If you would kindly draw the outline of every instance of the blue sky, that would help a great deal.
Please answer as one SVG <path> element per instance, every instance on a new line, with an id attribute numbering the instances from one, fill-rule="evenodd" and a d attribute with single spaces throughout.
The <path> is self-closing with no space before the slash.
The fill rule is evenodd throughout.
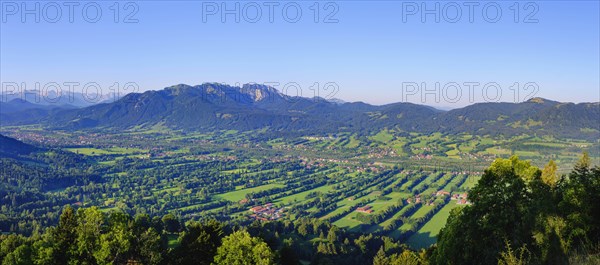
<path id="1" fill-rule="evenodd" d="M 95 17 L 93 6 L 87 9 L 89 16 L 84 18 L 82 12 L 83 2 L 74 7 L 73 23 L 69 22 L 68 7 L 57 1 L 63 15 L 53 24 L 55 6 L 45 6 L 46 2 L 24 2 L 30 10 L 40 3 L 40 23 L 36 23 L 34 14 L 25 15 L 25 22 L 21 22 L 22 2 L 16 1 L 19 10 L 14 11 L 14 5 L 3 3 L 2 10 L 0 61 L 2 82 L 25 83 L 29 90 L 37 83 L 63 82 L 98 83 L 106 94 L 114 83 L 134 82 L 141 90 L 156 90 L 178 83 L 199 84 L 206 82 L 243 83 L 277 82 L 279 89 L 293 81 L 300 86 L 303 96 L 314 96 L 315 83 L 319 83 L 321 97 L 330 95 L 323 89 L 324 83 L 333 82 L 339 87 L 334 97 L 349 101 L 362 101 L 377 104 L 405 101 L 450 108 L 483 101 L 521 101 L 535 91 L 534 95 L 560 101 L 585 102 L 600 100 L 599 1 L 540 1 L 526 7 L 526 2 L 519 2 L 519 13 L 515 24 L 514 2 L 496 2 L 502 14 L 496 23 L 485 21 L 494 19 L 496 6 L 487 7 L 488 17 L 482 15 L 485 1 L 474 7 L 473 23 L 469 22 L 468 9 L 464 2 L 457 2 L 462 15 L 455 24 L 449 22 L 455 15 L 456 6 L 443 2 L 346 1 L 334 2 L 325 9 L 327 2 L 319 2 L 318 23 L 314 21 L 314 1 L 298 2 L 288 5 L 288 17 L 283 17 L 283 7 L 287 2 L 280 2 L 274 8 L 273 23 L 269 21 L 266 2 L 204 1 L 146 1 L 132 2 L 138 10 L 129 23 L 122 23 L 134 9 L 120 1 L 119 14 L 115 23 L 114 2 L 97 2 L 102 12 L 96 23 L 87 22 Z M 233 10 L 237 2 L 240 6 L 240 22 L 236 24 L 234 15 L 226 15 L 224 24 L 221 19 L 221 5 Z M 430 14 L 421 22 L 422 6 L 431 9 L 440 4 L 440 22 L 436 24 L 434 15 Z M 296 23 L 285 21 L 293 19 L 297 5 L 303 13 Z M 465 82 L 478 82 L 471 98 Z M 255 16 L 256 5 L 260 6 L 262 15 L 255 24 L 250 22 Z M 410 93 L 408 84 L 419 84 L 418 92 Z M 419 8 L 413 16 L 408 14 L 414 3 Z M 328 22 L 323 22 L 335 7 L 337 11 Z M 461 96 L 456 95 L 454 83 L 460 85 Z M 208 9 L 216 5 L 220 9 L 211 15 Z M 431 93 L 423 95 L 423 83 Z M 492 90 L 482 89 L 487 84 L 491 84 Z M 435 89 L 435 82 L 440 82 L 440 89 Z M 502 96 L 495 96 L 496 90 L 501 91 Z M 487 99 L 481 94 L 488 90 Z M 516 99 L 515 90 L 521 91 Z"/>

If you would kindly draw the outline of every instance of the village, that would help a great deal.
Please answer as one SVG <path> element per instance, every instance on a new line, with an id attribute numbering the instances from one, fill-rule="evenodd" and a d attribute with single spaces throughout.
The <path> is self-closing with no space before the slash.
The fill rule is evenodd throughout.
<path id="1" fill-rule="evenodd" d="M 254 213 L 250 215 L 251 220 L 252 219 L 264 221 L 268 221 L 277 220 L 284 216 L 285 208 L 281 208 L 275 207 L 272 203 L 268 203 L 261 206 L 255 206 L 251 208 L 250 207 L 250 211 Z"/>
<path id="2" fill-rule="evenodd" d="M 468 194 L 465 192 L 459 193 L 455 193 L 451 194 L 450 192 L 442 190 L 440 190 L 435 193 L 433 198 L 431 198 L 427 201 L 427 205 L 428 205 L 432 206 L 436 204 L 434 202 L 435 198 L 443 198 L 449 196 L 450 196 L 450 200 L 456 201 L 457 206 L 458 205 L 470 205 L 471 203 L 468 199 Z M 420 194 L 413 197 L 406 199 L 407 204 L 416 203 L 422 203 L 423 199 L 422 200 L 421 194 Z"/>
<path id="3" fill-rule="evenodd" d="M 449 192 L 443 190 L 439 190 L 434 195 L 427 200 L 426 205 L 431 206 L 435 206 L 435 198 L 445 198 L 449 196 L 451 201 L 456 201 L 456 205 L 469 205 L 473 204 L 468 200 L 468 194 L 463 192 L 464 193 L 456 193 L 452 194 Z M 413 197 L 406 199 L 406 204 L 417 204 L 424 203 L 425 199 L 420 194 Z M 361 213 L 370 214 L 374 212 L 371 205 L 364 205 L 366 206 L 357 207 L 354 211 Z"/>

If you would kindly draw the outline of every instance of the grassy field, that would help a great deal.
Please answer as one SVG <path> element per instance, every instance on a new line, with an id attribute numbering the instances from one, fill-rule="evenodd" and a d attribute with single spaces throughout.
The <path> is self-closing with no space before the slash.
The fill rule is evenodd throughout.
<path id="1" fill-rule="evenodd" d="M 423 205 L 420 209 L 411 216 L 411 218 L 415 219 L 417 218 L 421 218 L 425 216 L 428 212 L 432 210 L 433 206 L 425 205 Z"/>
<path id="2" fill-rule="evenodd" d="M 353 135 L 351 136 L 350 137 L 349 141 L 345 146 L 345 147 L 350 148 L 355 148 L 359 146 L 360 145 L 360 141 Z"/>
<path id="3" fill-rule="evenodd" d="M 330 186 L 326 185 L 326 186 L 317 187 L 317 188 L 298 193 L 288 196 L 283 197 L 275 201 L 275 202 L 280 203 L 289 204 L 293 202 L 299 201 L 303 201 L 306 197 L 309 194 L 313 192 L 322 192 L 326 193 L 332 189 L 332 186 Z"/>
<path id="4" fill-rule="evenodd" d="M 253 192 L 256 192 L 270 189 L 279 187 L 283 187 L 283 185 L 279 184 L 268 184 L 264 185 L 250 188 L 242 189 L 237 190 L 217 195 L 214 196 L 219 199 L 223 199 L 235 202 L 237 202 L 245 198 L 246 194 Z"/>
<path id="5" fill-rule="evenodd" d="M 394 136 L 387 130 L 383 130 L 371 137 L 372 140 L 384 143 L 386 143 L 392 140 Z"/>
<path id="6" fill-rule="evenodd" d="M 114 147 L 110 148 L 103 149 L 93 148 L 66 148 L 65 150 L 75 153 L 85 155 L 91 156 L 110 155 L 116 155 L 139 154 L 147 152 L 141 149 L 133 148 L 129 148 Z"/>
<path id="7" fill-rule="evenodd" d="M 355 218 L 358 213 L 358 212 L 354 212 L 356 211 L 350 213 L 343 218 L 333 223 L 334 225 L 352 230 L 353 229 L 361 224 L 361 222 L 355 219 Z"/>
<path id="8" fill-rule="evenodd" d="M 446 205 L 437 213 L 415 234 L 408 239 L 407 244 L 416 249 L 428 247 L 436 242 L 436 237 L 446 222 L 451 210 L 455 208 L 460 206 L 456 204 L 456 201 L 452 201 Z"/>

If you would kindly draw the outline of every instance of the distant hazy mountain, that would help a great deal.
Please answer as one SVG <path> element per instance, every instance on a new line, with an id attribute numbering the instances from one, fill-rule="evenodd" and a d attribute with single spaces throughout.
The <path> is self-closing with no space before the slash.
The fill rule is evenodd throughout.
<path id="1" fill-rule="evenodd" d="M 0 101 L 0 113 L 9 113 L 20 112 L 32 109 L 49 110 L 56 108 L 65 109 L 73 109 L 78 107 L 70 105 L 64 104 L 66 105 L 49 105 L 35 104 L 22 99 L 17 98 L 9 101 L 5 102 Z"/>
<path id="2" fill-rule="evenodd" d="M 335 98 L 330 99 L 328 100 L 329 102 L 341 105 L 342 104 L 347 103 L 347 102 L 341 99 Z"/>
<path id="3" fill-rule="evenodd" d="M 114 102 L 99 104 L 80 109 L 60 110 L 33 113 L 25 111 L 3 114 L 2 125 L 39 123 L 56 128 L 77 129 L 100 127 L 128 128 L 153 126 L 158 124 L 177 129 L 204 131 L 219 129 L 247 130 L 265 128 L 278 131 L 314 133 L 346 131 L 365 133 L 388 128 L 398 128 L 404 131 L 458 133 L 466 132 L 477 134 L 510 135 L 525 133 L 550 134 L 563 137 L 584 138 L 598 138 L 600 123 L 600 103 L 563 103 L 537 98 L 521 103 L 480 103 L 448 111 L 442 111 L 431 107 L 409 103 L 398 103 L 376 106 L 360 102 L 345 103 L 317 98 L 290 97 L 279 92 L 274 88 L 262 85 L 245 85 L 237 87 L 220 84 L 207 83 L 198 86 L 178 85 L 155 91 L 129 94 Z"/>
<path id="4" fill-rule="evenodd" d="M 40 105 L 31 103 L 27 101 L 20 99 L 12 99 L 11 101 L 7 102 L 1 102 L 0 100 L 0 113 L 10 113 L 17 112 L 29 109 L 33 109 L 38 108 L 43 109 L 47 107 L 47 106 Z"/>
<path id="5" fill-rule="evenodd" d="M 81 107 L 86 107 L 100 103 L 111 103 L 116 101 L 124 95 L 115 93 L 109 93 L 104 95 L 91 93 L 85 95 L 81 93 L 75 92 L 70 93 L 66 92 L 59 94 L 55 91 L 51 91 L 43 94 L 41 91 L 27 91 L 26 93 L 22 92 L 18 93 L 8 93 L 0 94 L 0 102 L 5 103 L 11 102 L 17 100 L 29 102 L 29 103 L 41 106 L 49 106 L 60 107 L 64 106 Z"/>
<path id="6" fill-rule="evenodd" d="M 56 112 L 63 110 L 73 109 L 78 108 L 71 105 L 47 105 L 35 104 L 22 99 L 18 98 L 5 102 L 0 101 L 0 125 L 5 125 L 9 124 L 16 125 L 29 124 L 36 123 Z"/>

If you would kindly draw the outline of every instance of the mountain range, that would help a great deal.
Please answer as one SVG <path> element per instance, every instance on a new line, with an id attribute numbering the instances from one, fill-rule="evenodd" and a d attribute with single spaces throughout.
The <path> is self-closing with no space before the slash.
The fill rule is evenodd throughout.
<path id="1" fill-rule="evenodd" d="M 79 108 L 64 107 L 51 109 L 33 108 L 16 109 L 12 111 L 0 111 L 1 125 L 39 124 L 57 129 L 83 129 L 106 128 L 122 129 L 151 127 L 157 125 L 185 131 L 209 131 L 221 129 L 250 130 L 266 128 L 273 131 L 292 131 L 310 134 L 346 131 L 361 133 L 368 133 L 386 128 L 414 132 L 430 133 L 434 132 L 483 134 L 508 136 L 525 133 L 574 138 L 599 139 L 600 130 L 600 103 L 563 103 L 540 98 L 534 98 L 522 103 L 479 103 L 462 108 L 444 111 L 427 106 L 408 103 L 395 103 L 378 106 L 360 102 L 347 103 L 338 100 L 330 101 L 320 98 L 288 97 L 270 86 L 247 84 L 240 87 L 211 83 L 194 86 L 180 84 L 160 90 L 128 94 L 116 101 Z"/>
<path id="2" fill-rule="evenodd" d="M 0 104 L 7 104 L 13 102 L 21 102 L 25 101 L 38 106 L 54 107 L 78 108 L 85 107 L 101 103 L 107 103 L 116 101 L 122 95 L 116 92 L 104 94 L 91 93 L 85 94 L 73 91 L 68 92 L 56 91 L 52 91 L 28 90 L 24 91 L 13 92 L 3 91 L 0 95 Z"/>

